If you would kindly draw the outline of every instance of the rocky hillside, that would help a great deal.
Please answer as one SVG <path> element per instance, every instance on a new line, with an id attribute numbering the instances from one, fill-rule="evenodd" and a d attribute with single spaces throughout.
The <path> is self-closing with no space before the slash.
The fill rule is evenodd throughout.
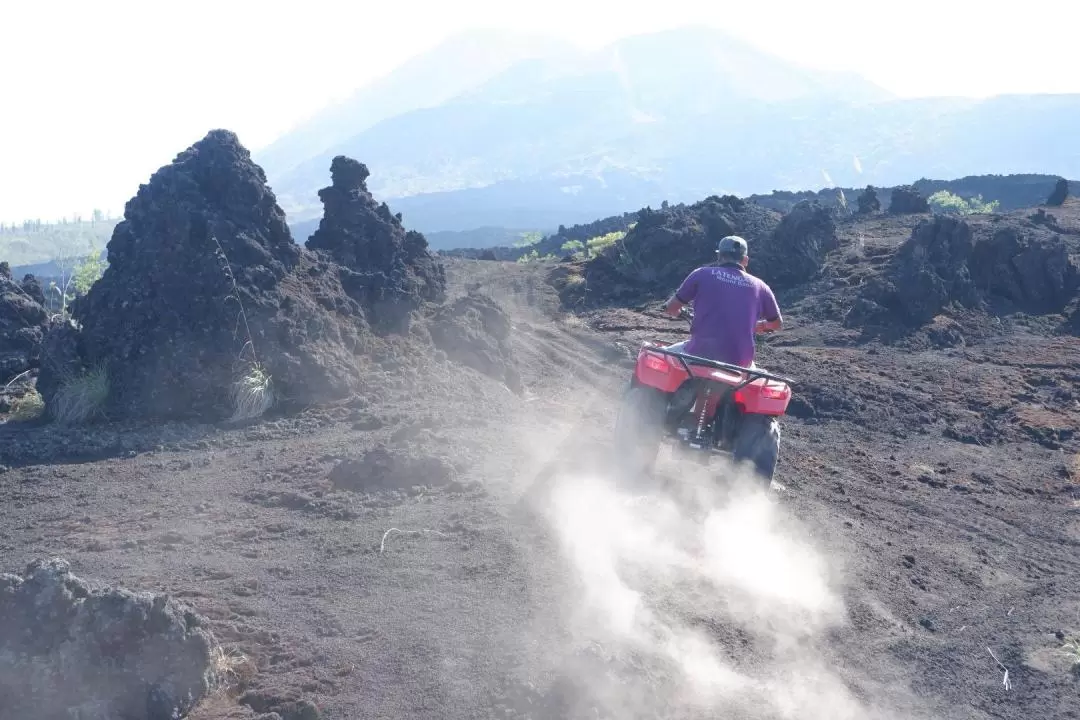
<path id="1" fill-rule="evenodd" d="M 999 210 L 1008 211 L 1041 205 L 1049 198 L 1059 180 L 1056 176 L 1033 174 L 1012 174 L 1008 175 L 977 175 L 948 180 L 922 178 L 910 184 L 924 197 L 928 197 L 939 191 L 945 191 L 966 199 L 980 197 L 987 202 L 997 202 Z M 769 194 L 754 194 L 747 198 L 772 209 L 785 212 L 801 200 L 812 200 L 830 206 L 838 206 L 843 202 L 853 209 L 857 208 L 857 198 L 866 189 L 862 187 L 828 188 L 817 191 L 805 191 L 797 192 L 775 191 Z M 890 206 L 893 187 L 874 187 L 881 207 L 886 208 Z M 1080 191 L 1080 182 L 1072 181 L 1069 185 L 1071 195 L 1076 196 Z"/>
<path id="2" fill-rule="evenodd" d="M 912 188 L 913 199 L 897 212 L 897 197 L 890 198 L 893 209 L 860 215 L 844 214 L 811 200 L 801 200 L 783 215 L 756 203 L 728 196 L 659 210 L 644 209 L 625 238 L 593 259 L 564 262 L 552 274 L 566 302 L 576 307 L 634 305 L 666 298 L 692 268 L 712 262 L 717 241 L 726 234 L 740 234 L 750 242 L 750 270 L 764 279 L 786 299 L 819 308 L 815 315 L 882 332 L 907 332 L 951 312 L 976 311 L 988 316 L 1025 315 L 1056 318 L 1068 328 L 1077 322 L 1077 292 L 1080 287 L 1080 229 L 1073 220 L 1078 201 L 1068 200 L 1063 208 L 1044 207 L 988 215 L 951 216 L 929 213 L 920 194 Z M 907 238 L 895 246 L 884 248 L 869 244 L 868 237 Z"/>
<path id="3" fill-rule="evenodd" d="M 1080 185 L 1047 175 L 1025 175 L 1003 176 L 983 175 L 945 181 L 923 179 L 908 185 L 869 188 L 876 203 L 867 210 L 872 214 L 882 210 L 905 213 L 919 211 L 933 193 L 945 191 L 965 200 L 980 198 L 985 203 L 995 203 L 998 210 L 1011 210 L 1044 204 L 1063 181 L 1067 196 L 1074 196 Z M 546 236 L 536 244 L 492 245 L 487 243 L 439 251 L 442 256 L 480 259 L 517 260 L 527 255 L 564 257 L 571 253 L 563 249 L 567 242 L 577 241 L 583 243 L 609 233 L 627 231 L 641 214 L 653 212 L 651 205 L 643 209 L 569 227 L 561 226 L 559 231 Z M 817 191 L 789 192 L 775 191 L 767 195 L 749 195 L 742 200 L 781 213 L 787 213 L 799 204 L 811 203 L 826 208 L 838 219 L 861 214 L 860 199 L 869 189 L 865 188 L 833 188 Z M 916 197 L 916 207 L 905 207 L 905 201 Z M 897 190 L 901 190 L 901 200 L 894 204 L 893 195 Z M 660 211 L 667 211 L 669 204 L 665 202 L 660 205 Z M 675 206 L 680 209 L 688 206 L 683 203 Z"/>

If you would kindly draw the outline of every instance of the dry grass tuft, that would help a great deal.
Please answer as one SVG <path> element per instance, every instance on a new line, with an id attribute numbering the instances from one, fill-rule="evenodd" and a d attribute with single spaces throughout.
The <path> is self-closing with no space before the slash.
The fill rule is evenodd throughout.
<path id="1" fill-rule="evenodd" d="M 211 658 L 211 668 L 214 686 L 217 690 L 227 694 L 235 692 L 247 686 L 257 674 L 257 668 L 253 660 L 237 650 L 227 651 L 219 646 L 213 650 Z"/>
<path id="2" fill-rule="evenodd" d="M 222 269 L 232 288 L 229 298 L 237 303 L 239 309 L 238 324 L 242 324 L 245 341 L 240 353 L 241 361 L 247 353 L 246 368 L 238 379 L 233 382 L 230 392 L 234 413 L 231 420 L 238 421 L 253 419 L 261 416 L 275 404 L 276 398 L 271 376 L 259 362 L 246 312 L 244 308 L 236 280 L 227 257 L 218 239 L 214 235 L 217 255 L 222 263 Z"/>
<path id="3" fill-rule="evenodd" d="M 244 374 L 233 384 L 231 394 L 234 411 L 233 420 L 245 420 L 260 417 L 274 405 L 276 398 L 271 376 L 258 364 L 252 364 Z"/>
<path id="4" fill-rule="evenodd" d="M 79 376 L 72 377 L 60 386 L 49 408 L 50 415 L 59 423 L 65 425 L 82 423 L 101 413 L 109 394 L 109 380 L 107 372 L 103 366 L 99 366 Z"/>

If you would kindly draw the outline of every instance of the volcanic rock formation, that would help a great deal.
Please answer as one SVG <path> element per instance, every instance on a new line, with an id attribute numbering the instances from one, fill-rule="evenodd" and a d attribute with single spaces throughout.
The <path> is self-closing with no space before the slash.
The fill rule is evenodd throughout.
<path id="1" fill-rule="evenodd" d="M 386 203 L 378 203 L 367 189 L 368 167 L 346 156 L 336 156 L 331 163 L 332 184 L 318 192 L 324 206 L 324 215 L 317 229 L 307 242 L 307 247 L 320 252 L 342 266 L 340 271 L 342 284 L 350 296 L 364 307 L 373 327 L 382 332 L 402 332 L 407 331 L 410 313 L 426 302 L 440 302 L 444 299 L 446 282 L 444 269 L 428 250 L 427 242 L 423 235 L 403 228 L 400 214 L 393 215 Z"/>
<path id="2" fill-rule="evenodd" d="M 102 278 L 71 309 L 81 326 L 79 353 L 82 367 L 105 365 L 111 382 L 108 409 L 116 416 L 224 418 L 234 411 L 229 391 L 243 378 L 268 376 L 276 398 L 302 403 L 341 396 L 353 390 L 359 376 L 355 354 L 366 331 L 361 308 L 345 294 L 333 266 L 309 255 L 292 242 L 283 211 L 266 183 L 264 174 L 232 132 L 216 129 L 157 171 L 129 202 L 108 246 L 108 266 Z M 47 402 L 57 387 L 82 369 L 68 367 L 43 368 L 41 390 Z M 255 383 L 269 397 L 266 383 Z"/>
<path id="3" fill-rule="evenodd" d="M 450 359 L 473 368 L 502 382 L 516 394 L 522 391 L 521 381 L 513 359 L 510 340 L 511 328 L 509 317 L 490 297 L 477 292 L 472 292 L 440 308 L 432 318 L 429 329 L 432 340 L 437 347 L 445 352 Z"/>
<path id="4" fill-rule="evenodd" d="M 892 214 L 906 214 L 925 213 L 931 211 L 927 200 L 914 185 L 906 185 L 893 188 L 888 212 Z"/>
<path id="5" fill-rule="evenodd" d="M 805 282 L 816 276 L 823 266 L 827 254 L 839 246 L 836 223 L 831 211 L 816 201 L 800 201 L 783 218 L 768 240 L 762 242 L 759 250 L 749 252 L 754 269 L 753 273 L 758 274 L 775 288 L 786 288 Z"/>
<path id="6" fill-rule="evenodd" d="M 25 274 L 21 283 L 21 288 L 26 293 L 36 302 L 44 306 L 46 305 L 46 298 L 45 293 L 40 281 L 33 274 Z"/>
<path id="7" fill-rule="evenodd" d="M 584 300 L 592 303 L 631 302 L 644 297 L 668 296 L 694 268 L 716 262 L 717 242 L 726 235 L 738 234 L 747 240 L 751 257 L 755 257 L 780 223 L 780 214 L 733 196 L 711 197 L 692 205 L 679 204 L 656 210 L 647 208 L 639 212 L 636 226 L 619 242 L 585 264 L 581 281 L 562 293 L 564 302 L 577 306 Z"/>
<path id="8" fill-rule="evenodd" d="M 1046 201 L 1046 205 L 1059 207 L 1063 205 L 1068 196 L 1069 187 L 1066 179 L 1062 178 L 1057 181 L 1054 189 L 1048 197 Z"/>
<path id="9" fill-rule="evenodd" d="M 869 215 L 880 211 L 881 205 L 875 187 L 868 185 L 862 193 L 857 197 L 858 215 Z"/>
<path id="10" fill-rule="evenodd" d="M 20 285 L 13 280 L 8 263 L 0 263 L 0 384 L 6 383 L 13 377 L 37 365 L 39 360 L 42 338 L 48 323 L 48 315 L 43 305 L 44 297 L 36 298 L 40 293 L 40 285 L 30 276 Z"/>
<path id="11" fill-rule="evenodd" d="M 1077 264 L 1079 247 L 1075 239 L 1055 232 L 1052 227 L 1021 223 L 1012 218 L 965 220 L 942 215 L 919 223 L 886 268 L 883 276 L 867 284 L 848 317 L 849 323 L 864 322 L 873 318 L 880 322 L 898 322 L 910 326 L 923 325 L 951 306 L 1009 312 L 1040 314 L 1062 312 L 1080 288 L 1080 269 Z"/>
<path id="12" fill-rule="evenodd" d="M 0 717 L 51 720 L 122 718 L 129 720 L 169 720 L 184 716 L 211 688 L 215 680 L 212 661 L 213 637 L 200 627 L 200 619 L 168 597 L 134 593 L 118 588 L 98 590 L 72 574 L 66 561 L 58 558 L 32 563 L 22 575 L 0 574 Z"/>
<path id="13" fill-rule="evenodd" d="M 919 324 L 929 321 L 948 303 L 953 302 L 969 306 L 975 302 L 974 290 L 967 265 L 973 246 L 972 229 L 966 222 L 950 217 L 940 216 L 919 224 L 913 232 L 911 238 L 902 245 L 891 268 L 890 276 L 896 300 L 909 322 Z"/>
<path id="14" fill-rule="evenodd" d="M 1076 296 L 1080 279 L 1078 244 L 1074 238 L 1068 239 L 1048 228 L 1023 228 L 1014 224 L 996 228 L 981 228 L 983 239 L 975 245 L 969 265 L 973 282 L 987 302 L 1001 304 L 1005 310 L 1017 310 L 1031 314 L 1061 313 L 1070 301 Z"/>
<path id="15" fill-rule="evenodd" d="M 79 331 L 70 321 L 58 319 L 48 325 L 41 343 L 40 371 L 36 383 L 36 388 L 43 398 L 54 398 L 64 384 L 84 375 L 91 369 L 85 358 L 84 346 Z"/>
<path id="16" fill-rule="evenodd" d="M 600 255 L 588 261 L 579 275 L 572 270 L 556 271 L 551 280 L 568 306 L 579 306 L 583 303 L 638 302 L 647 297 L 656 299 L 669 296 L 693 269 L 715 263 L 717 244 L 723 236 L 735 234 L 747 240 L 750 260 L 748 270 L 776 288 L 786 288 L 810 281 L 819 274 L 829 253 L 839 246 L 836 222 L 832 210 L 816 201 L 801 201 L 785 216 L 754 203 L 731 196 L 713 197 L 692 205 L 677 205 L 657 210 L 646 209 L 639 212 L 637 225 L 620 241 Z"/>

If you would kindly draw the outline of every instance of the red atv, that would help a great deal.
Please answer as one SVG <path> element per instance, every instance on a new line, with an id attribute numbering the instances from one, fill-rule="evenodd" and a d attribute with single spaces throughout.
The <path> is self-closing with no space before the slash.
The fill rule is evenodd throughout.
<path id="1" fill-rule="evenodd" d="M 675 440 L 680 448 L 700 454 L 700 459 L 706 462 L 714 452 L 729 455 L 735 463 L 750 462 L 767 485 L 771 483 L 779 455 L 779 417 L 785 413 L 791 397 L 790 380 L 753 367 L 747 368 L 690 355 L 681 351 L 686 342 L 665 346 L 646 341 L 640 348 L 634 372 L 620 408 L 615 427 L 616 460 L 623 473 L 634 478 L 651 474 L 662 441 L 665 437 Z M 692 314 L 684 308 L 683 317 L 692 318 Z"/>

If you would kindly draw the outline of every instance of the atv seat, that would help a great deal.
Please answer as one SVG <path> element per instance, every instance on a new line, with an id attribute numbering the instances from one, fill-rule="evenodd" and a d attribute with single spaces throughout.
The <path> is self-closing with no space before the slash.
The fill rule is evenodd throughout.
<path id="1" fill-rule="evenodd" d="M 682 353 L 685 352 L 685 347 L 688 341 L 681 341 L 672 345 L 664 346 L 664 349 L 674 352 Z M 756 365 L 756 362 L 752 362 L 748 369 L 753 370 L 761 370 L 763 369 Z"/>

